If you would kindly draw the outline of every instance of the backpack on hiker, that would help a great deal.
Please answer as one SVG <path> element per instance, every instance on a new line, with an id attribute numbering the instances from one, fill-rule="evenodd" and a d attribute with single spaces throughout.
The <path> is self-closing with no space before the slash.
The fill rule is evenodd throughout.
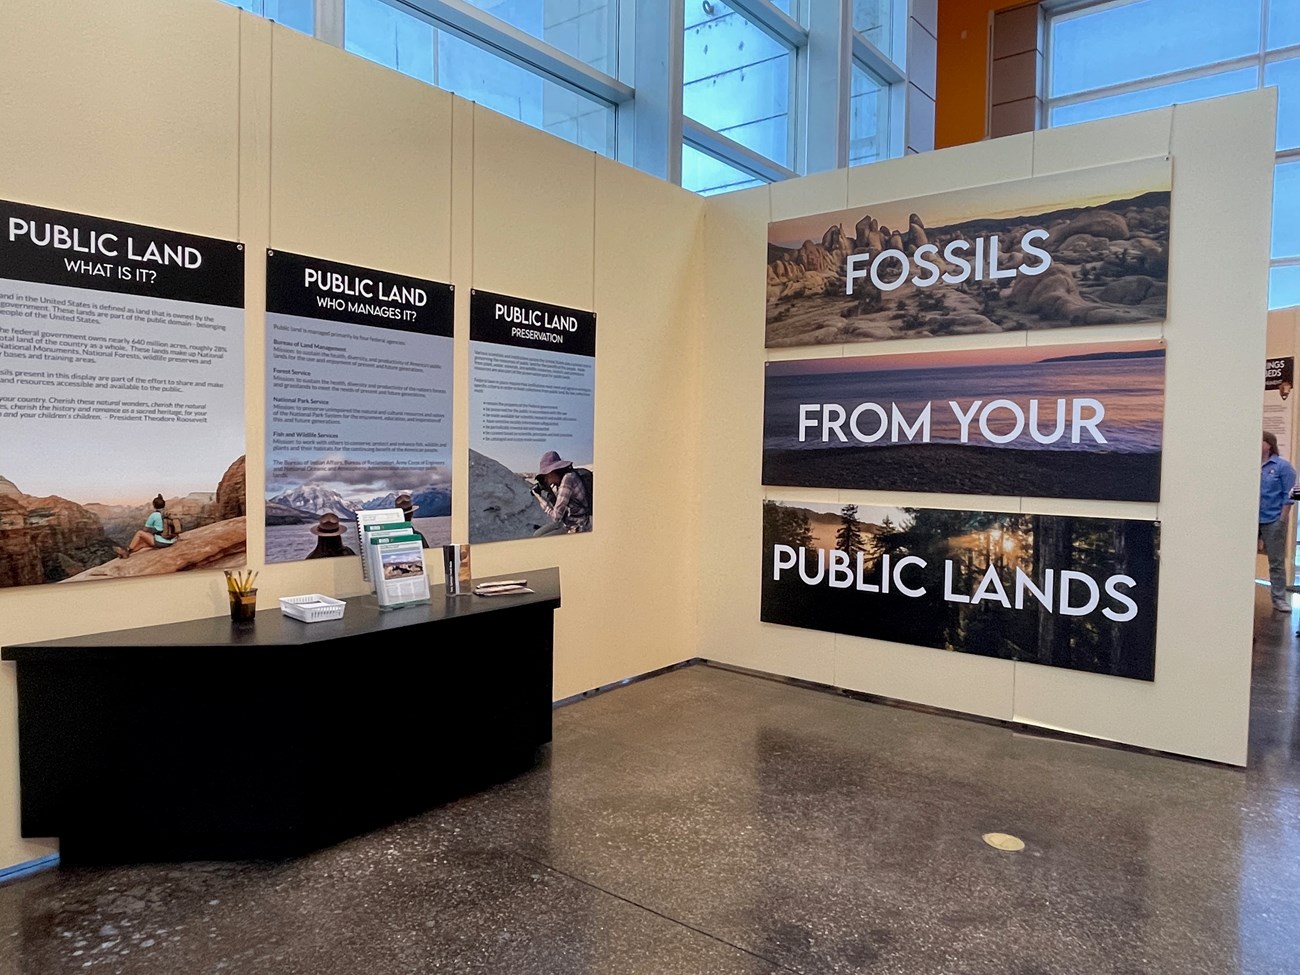
<path id="1" fill-rule="evenodd" d="M 178 539 L 182 533 L 181 520 L 179 515 L 164 513 L 163 518 L 164 530 L 162 534 L 165 539 Z"/>
<path id="2" fill-rule="evenodd" d="M 573 467 L 573 472 L 578 475 L 583 485 L 587 500 L 587 505 L 589 514 L 592 509 L 593 473 L 589 469 L 577 467 Z"/>

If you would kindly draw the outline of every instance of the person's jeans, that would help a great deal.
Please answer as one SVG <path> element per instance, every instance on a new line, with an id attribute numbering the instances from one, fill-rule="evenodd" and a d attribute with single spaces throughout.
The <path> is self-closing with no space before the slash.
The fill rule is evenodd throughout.
<path id="1" fill-rule="evenodd" d="M 1271 593 L 1273 605 L 1278 608 L 1290 608 L 1286 579 L 1285 561 L 1287 520 L 1284 516 L 1276 521 L 1259 525 L 1259 536 L 1263 541 L 1268 562 Z"/>
<path id="2" fill-rule="evenodd" d="M 567 528 L 562 521 L 556 521 L 552 520 L 542 525 L 533 533 L 533 538 L 555 533 L 563 533 L 567 532 Z"/>

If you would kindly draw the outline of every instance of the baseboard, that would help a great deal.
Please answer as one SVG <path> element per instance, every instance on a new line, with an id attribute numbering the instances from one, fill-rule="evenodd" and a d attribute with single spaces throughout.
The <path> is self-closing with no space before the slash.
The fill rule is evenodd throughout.
<path id="1" fill-rule="evenodd" d="M 952 718 L 1006 729 L 1016 735 L 1149 755 L 1193 764 L 1244 772 L 1244 767 L 1121 742 L 1009 719 L 1001 719 L 918 703 L 753 669 L 705 658 L 694 658 L 691 662 L 722 670 L 802 688 L 849 698 L 858 701 L 922 713 Z"/>
<path id="2" fill-rule="evenodd" d="M 553 702 L 553 710 L 632 684 L 704 662 L 702 658 L 691 658 L 661 668 L 596 687 L 564 698 Z"/>
<path id="3" fill-rule="evenodd" d="M 59 864 L 60 859 L 59 854 L 56 853 L 0 869 L 0 885 L 24 877 L 55 867 Z"/>

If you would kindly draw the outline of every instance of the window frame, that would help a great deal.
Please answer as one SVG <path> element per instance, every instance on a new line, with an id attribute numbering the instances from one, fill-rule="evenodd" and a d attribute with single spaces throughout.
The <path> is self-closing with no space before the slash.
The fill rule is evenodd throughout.
<path id="1" fill-rule="evenodd" d="M 614 122 L 609 157 L 680 185 L 682 146 L 688 146 L 757 179 L 771 182 L 848 165 L 852 72 L 855 65 L 884 81 L 889 88 L 885 159 L 903 155 L 907 73 L 904 65 L 912 0 L 895 0 L 891 5 L 890 39 L 895 55 L 893 59 L 852 28 L 852 0 L 791 0 L 792 14 L 786 14 L 770 0 L 726 0 L 728 7 L 791 52 L 787 128 L 788 159 L 774 161 L 688 118 L 683 111 L 684 0 L 608 0 L 612 55 L 616 58 L 615 74 L 603 72 L 465 0 L 380 0 L 395 10 L 423 21 L 547 81 L 612 108 Z M 313 0 L 315 38 L 345 50 L 345 0 Z"/>
<path id="2" fill-rule="evenodd" d="M 1300 43 L 1268 50 L 1269 0 L 1259 0 L 1261 17 L 1256 51 L 1252 54 L 1219 60 L 1134 81 L 1099 86 L 1059 97 L 1051 97 L 1051 60 L 1053 53 L 1053 30 L 1056 25 L 1083 15 L 1126 6 L 1139 0 L 1044 0 L 1046 41 L 1045 45 L 1041 95 L 1046 126 L 1051 128 L 1054 110 L 1113 96 L 1134 93 L 1166 85 L 1212 77 L 1232 71 L 1253 68 L 1255 72 L 1255 88 L 1264 87 L 1267 67 L 1272 64 L 1300 57 Z M 1300 146 L 1275 151 L 1274 172 L 1283 164 L 1300 162 Z M 1269 259 L 1270 276 L 1275 268 L 1300 266 L 1300 254 Z"/>

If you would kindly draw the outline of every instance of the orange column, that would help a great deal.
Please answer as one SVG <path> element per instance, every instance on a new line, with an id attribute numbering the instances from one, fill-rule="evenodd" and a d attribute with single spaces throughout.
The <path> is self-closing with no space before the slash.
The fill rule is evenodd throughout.
<path id="1" fill-rule="evenodd" d="M 935 148 L 942 148 L 978 141 L 985 137 L 987 105 L 987 82 L 989 66 L 989 26 L 991 13 L 1024 4 L 1026 0 L 939 0 L 936 91 Z"/>

